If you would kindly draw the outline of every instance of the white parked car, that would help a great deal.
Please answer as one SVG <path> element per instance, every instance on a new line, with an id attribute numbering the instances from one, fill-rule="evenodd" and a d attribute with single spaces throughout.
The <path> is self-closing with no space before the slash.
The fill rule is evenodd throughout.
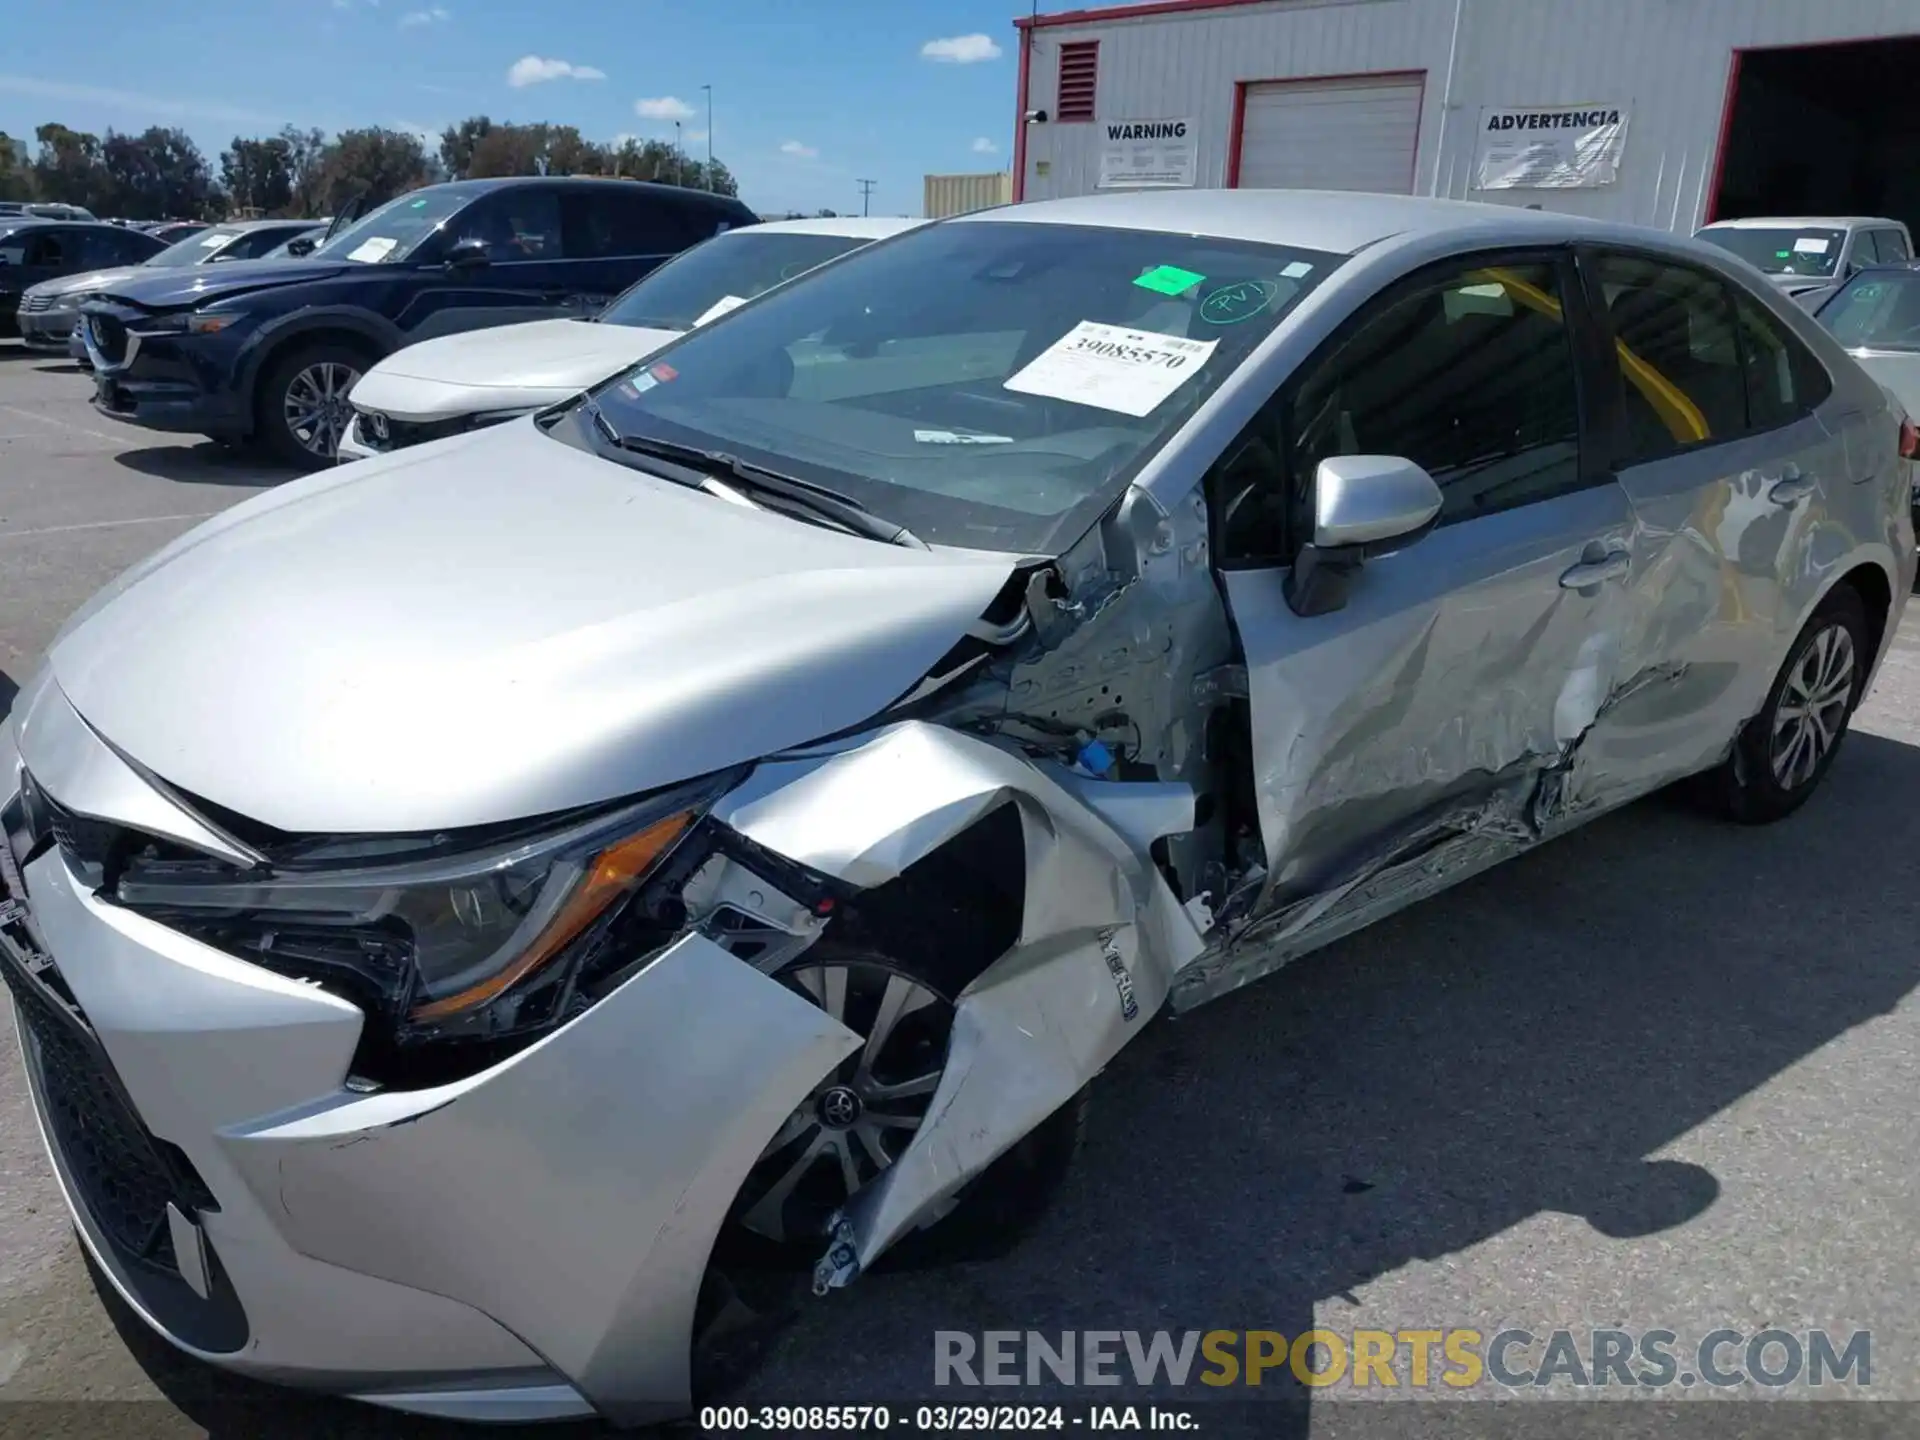
<path id="1" fill-rule="evenodd" d="M 404 348 L 373 367 L 350 393 L 355 418 L 338 446 L 338 460 L 345 463 L 504 421 L 567 398 L 633 364 L 696 326 L 715 319 L 768 289 L 860 247 L 924 223 L 906 219 L 835 217 L 773 222 L 723 233 L 685 252 L 630 287 L 595 316 L 545 320 L 447 336 Z"/>
<path id="2" fill-rule="evenodd" d="M 1754 265 L 1807 310 L 1815 310 L 1855 273 L 1869 266 L 1905 262 L 1913 257 L 1912 237 L 1904 223 L 1883 217 L 1827 217 L 1752 217 L 1716 222 L 1698 231 L 1695 237 L 1729 251 Z"/>

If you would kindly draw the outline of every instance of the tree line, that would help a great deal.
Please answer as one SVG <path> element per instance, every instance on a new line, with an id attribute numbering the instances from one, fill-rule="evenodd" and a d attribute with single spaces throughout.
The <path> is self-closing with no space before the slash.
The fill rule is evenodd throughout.
<path id="1" fill-rule="evenodd" d="M 212 165 L 185 131 L 155 125 L 136 135 L 108 129 L 103 137 L 53 122 L 35 128 L 34 149 L 0 131 L 0 199 L 57 202 L 83 206 L 97 215 L 136 220 L 225 218 L 235 214 L 320 218 L 358 197 L 370 206 L 412 189 L 440 180 L 533 174 L 615 176 L 737 194 L 737 185 L 724 163 L 696 160 L 663 141 L 628 137 L 609 145 L 587 139 L 572 125 L 498 123 L 483 114 L 448 127 L 431 153 L 419 135 L 377 126 L 346 130 L 329 137 L 320 130 L 288 126 L 271 136 L 235 137 Z"/>

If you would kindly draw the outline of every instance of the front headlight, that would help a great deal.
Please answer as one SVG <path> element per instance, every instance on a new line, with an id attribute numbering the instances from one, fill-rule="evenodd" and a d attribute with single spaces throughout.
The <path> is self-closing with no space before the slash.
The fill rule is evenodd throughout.
<path id="1" fill-rule="evenodd" d="M 49 308 L 56 310 L 77 310 L 83 302 L 94 297 L 94 293 L 90 291 L 73 291 L 55 296 Z"/>
<path id="2" fill-rule="evenodd" d="M 310 845 L 299 862 L 260 874 L 211 874 L 206 863 L 174 857 L 131 857 L 107 892 L 123 906 L 274 971 L 340 991 L 389 1024 L 398 1042 L 450 1037 L 496 1038 L 558 1019 L 554 989 L 579 954 L 695 823 L 724 784 L 717 778 L 530 838 L 519 838 L 447 858 L 371 867 L 363 859 L 371 840 L 353 841 L 349 863 L 331 862 L 339 845 Z"/>
<path id="3" fill-rule="evenodd" d="M 217 333 L 233 325 L 243 318 L 241 314 L 230 312 L 177 312 L 172 314 L 143 319 L 132 333 L 144 336 Z"/>

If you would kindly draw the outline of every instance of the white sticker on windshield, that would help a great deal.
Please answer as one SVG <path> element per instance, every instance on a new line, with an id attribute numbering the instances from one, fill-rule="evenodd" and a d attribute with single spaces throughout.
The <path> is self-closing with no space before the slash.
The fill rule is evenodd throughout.
<path id="1" fill-rule="evenodd" d="M 366 240 L 349 252 L 346 258 L 353 262 L 375 263 L 385 258 L 398 245 L 398 239 L 390 237 L 373 237 Z"/>
<path id="2" fill-rule="evenodd" d="M 200 239 L 199 244 L 202 248 L 209 248 L 223 244 L 232 237 L 231 232 L 221 232 L 208 235 Z"/>
<path id="3" fill-rule="evenodd" d="M 1310 274 L 1314 267 L 1309 262 L 1295 261 L 1289 263 L 1283 267 L 1280 273 L 1283 278 L 1292 279 L 1298 279 Z"/>
<path id="4" fill-rule="evenodd" d="M 1138 418 L 1147 416 L 1183 384 L 1195 377 L 1219 342 L 1199 341 L 1084 320 L 1005 382 L 1002 388 L 1093 406 Z"/>
<path id="5" fill-rule="evenodd" d="M 1015 443 L 1014 437 L 988 434 L 960 433 L 947 430 L 917 429 L 913 432 L 916 442 L 924 444 L 968 445 L 990 445 Z"/>
<path id="6" fill-rule="evenodd" d="M 1819 255 L 1824 254 L 1828 251 L 1830 241 L 1824 238 L 1810 237 L 1802 237 L 1795 240 L 1793 250 L 1798 253 Z"/>
<path id="7" fill-rule="evenodd" d="M 746 298 L 726 294 L 698 317 L 693 324 L 697 327 L 706 324 L 715 319 L 746 303 Z"/>

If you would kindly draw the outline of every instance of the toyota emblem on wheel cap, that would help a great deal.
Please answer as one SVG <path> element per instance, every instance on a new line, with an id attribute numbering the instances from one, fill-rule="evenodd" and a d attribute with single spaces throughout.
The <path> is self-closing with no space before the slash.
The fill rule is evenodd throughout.
<path id="1" fill-rule="evenodd" d="M 835 1086 L 826 1091 L 820 1098 L 819 1111 L 822 1122 L 831 1128 L 844 1129 L 853 1125 L 860 1116 L 861 1106 L 858 1096 L 850 1089 L 844 1086 Z"/>

